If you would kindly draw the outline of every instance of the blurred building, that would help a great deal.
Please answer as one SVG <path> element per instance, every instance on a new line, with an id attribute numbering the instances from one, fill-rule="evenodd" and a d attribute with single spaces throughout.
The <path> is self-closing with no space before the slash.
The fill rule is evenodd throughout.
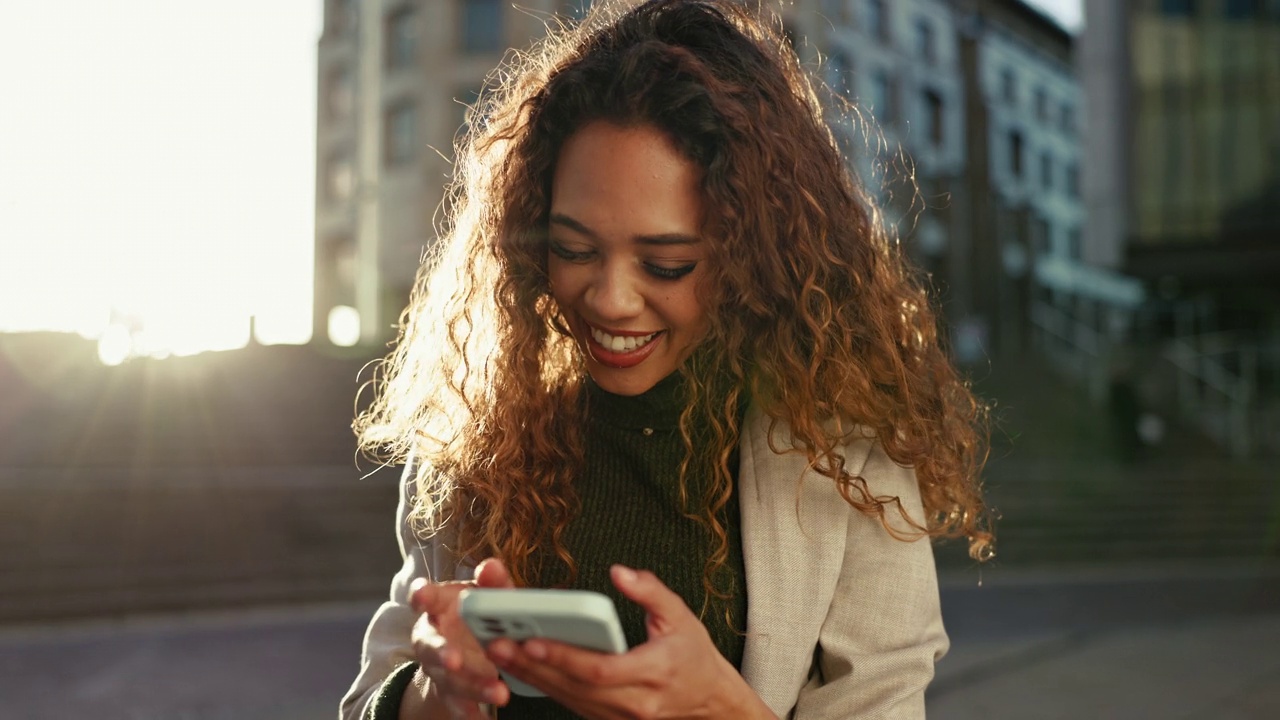
<path id="1" fill-rule="evenodd" d="M 963 180 L 969 159 L 965 135 L 965 90 L 956 12 L 950 2 L 943 0 L 825 0 L 795 4 L 788 16 L 796 34 L 806 40 L 799 49 L 803 58 L 816 64 L 835 101 L 829 119 L 861 179 L 880 198 L 888 222 L 895 225 L 924 269 L 946 286 L 950 300 L 969 314 L 966 262 L 954 253 L 967 244 L 969 194 Z"/>
<path id="2" fill-rule="evenodd" d="M 1068 316 L 1087 316 L 1095 328 L 1124 322 L 1142 298 L 1142 286 L 1114 270 L 1088 262 L 1084 255 L 1086 212 L 1082 193 L 1084 104 L 1075 68 L 1075 38 L 1052 19 L 1019 0 L 956 0 L 966 98 L 966 143 L 972 157 L 965 170 L 963 185 L 972 195 L 960 199 L 971 214 L 967 229 L 951 252 L 956 261 L 953 283 L 959 292 L 953 317 L 989 339 L 988 346 L 1000 351 L 1021 351 L 1029 346 L 1034 335 L 1052 355 L 1055 344 L 1082 342 L 1077 329 L 1064 321 Z"/>
<path id="3" fill-rule="evenodd" d="M 1019 350 L 1029 343 L 1029 330 L 1038 323 L 1069 334 L 1059 317 L 1082 313 L 1126 319 L 1142 297 L 1142 285 L 1112 269 L 1087 262 L 1084 256 L 1085 212 L 1082 190 L 1082 139 L 1084 106 L 1074 64 L 1074 38 L 1057 23 L 1019 0 L 823 0 L 796 4 L 792 16 L 797 34 L 813 42 L 808 59 L 819 61 L 829 88 L 853 101 L 866 117 L 833 115 L 833 124 L 846 138 L 852 162 L 869 186 L 880 190 L 888 221 L 895 224 L 920 266 L 931 275 L 954 333 L 954 351 L 963 360 L 976 360 L 996 350 Z"/>
<path id="4" fill-rule="evenodd" d="M 543 20 L 554 12 L 573 12 L 583 0 L 522 0 L 518 7 L 505 0 L 324 0 L 324 28 L 318 47 L 316 222 L 314 337 L 342 344 L 381 343 L 394 337 L 394 326 L 407 300 L 422 254 L 435 238 L 434 222 L 451 169 L 454 140 L 486 77 L 509 47 L 522 47 L 544 30 Z"/>
<path id="5" fill-rule="evenodd" d="M 1173 365 L 1176 379 L 1170 381 L 1183 411 L 1243 453 L 1259 443 L 1280 445 L 1276 376 L 1280 363 L 1280 0 L 1089 0 L 1080 67 L 1090 110 L 1085 187 L 1089 215 L 1085 257 L 1098 265 L 1117 268 L 1142 279 L 1152 292 L 1135 329 L 1137 342 L 1158 352 L 1144 361 L 1148 370 Z"/>
<path id="6" fill-rule="evenodd" d="M 960 330 L 958 352 L 978 356 L 996 346 L 1019 347 L 1025 342 L 1027 318 L 1041 318 L 1036 307 L 1055 308 L 1059 314 L 1103 318 L 1133 306 L 1142 288 L 1118 274 L 1119 266 L 1087 258 L 1080 141 L 1085 113 L 1073 66 L 1073 38 L 1055 23 L 1017 0 L 799 0 L 777 4 L 803 59 L 858 111 L 831 113 L 857 172 L 881 195 L 888 216 L 942 293 L 948 318 Z M 550 12 L 579 13 L 586 0 L 525 1 L 519 11 L 503 0 L 325 0 L 325 29 L 319 45 L 316 243 L 316 338 L 373 343 L 389 340 L 423 252 L 431 243 L 454 140 L 485 77 L 508 47 L 522 47 L 542 31 Z"/>

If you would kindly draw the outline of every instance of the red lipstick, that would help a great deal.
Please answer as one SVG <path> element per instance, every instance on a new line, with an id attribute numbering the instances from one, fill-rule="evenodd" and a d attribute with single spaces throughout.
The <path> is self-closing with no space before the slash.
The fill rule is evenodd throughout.
<path id="1" fill-rule="evenodd" d="M 600 328 L 602 332 L 615 337 L 643 337 L 654 333 L 653 338 L 643 346 L 630 351 L 614 351 L 601 345 L 593 336 L 592 327 L 584 322 L 586 332 L 583 333 L 588 354 L 597 362 L 610 368 L 623 369 L 633 367 L 644 361 L 655 351 L 657 343 L 666 335 L 665 331 L 660 331 L 656 333 L 646 332 L 613 331 Z"/>

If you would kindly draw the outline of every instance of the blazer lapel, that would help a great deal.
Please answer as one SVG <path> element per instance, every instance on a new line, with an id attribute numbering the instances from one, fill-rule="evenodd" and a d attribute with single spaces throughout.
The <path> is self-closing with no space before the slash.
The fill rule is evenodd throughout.
<path id="1" fill-rule="evenodd" d="M 839 577 L 847 534 L 848 506 L 839 495 L 832 480 L 808 469 L 806 456 L 800 452 L 774 453 L 768 443 L 769 418 L 753 405 L 748 412 L 744 428 L 738 479 L 741 511 L 741 525 L 748 601 L 747 632 L 742 671 L 743 677 L 775 713 L 784 718 L 794 705 L 799 691 L 809 677 L 817 641 Z M 776 435 L 782 448 L 790 438 L 785 425 L 780 423 Z"/>

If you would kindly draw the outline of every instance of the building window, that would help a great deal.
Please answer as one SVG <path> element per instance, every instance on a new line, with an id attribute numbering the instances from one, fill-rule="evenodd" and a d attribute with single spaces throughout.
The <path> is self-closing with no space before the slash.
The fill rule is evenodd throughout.
<path id="1" fill-rule="evenodd" d="M 1060 129 L 1063 134 L 1070 136 L 1074 136 L 1076 132 L 1076 119 L 1074 107 L 1068 103 L 1063 103 L 1060 110 Z"/>
<path id="2" fill-rule="evenodd" d="M 349 237 L 345 237 L 334 244 L 332 259 L 332 265 L 333 277 L 342 287 L 354 289 L 357 279 L 357 256 L 355 242 Z"/>
<path id="3" fill-rule="evenodd" d="M 326 9 L 326 21 L 328 32 L 337 35 L 344 35 L 354 31 L 357 23 L 357 5 L 356 0 L 330 0 Z"/>
<path id="4" fill-rule="evenodd" d="M 350 200 L 355 183 L 354 169 L 350 159 L 346 154 L 340 152 L 330 156 L 325 164 L 323 188 L 325 200 L 334 203 L 342 203 Z"/>
<path id="5" fill-rule="evenodd" d="M 1032 218 L 1031 226 L 1032 242 L 1032 247 L 1036 257 L 1047 257 L 1052 255 L 1052 228 L 1048 221 L 1044 218 L 1037 215 Z"/>
<path id="6" fill-rule="evenodd" d="M 878 70 L 871 76 L 870 91 L 870 108 L 877 121 L 882 125 L 888 125 L 896 120 L 896 101 L 893 81 L 887 71 Z"/>
<path id="7" fill-rule="evenodd" d="M 350 302 L 354 300 L 358 266 L 356 248 L 353 238 L 346 235 L 330 238 L 319 247 L 322 277 L 327 279 L 327 296 L 338 302 Z"/>
<path id="8" fill-rule="evenodd" d="M 1160 10 L 1162 14 L 1170 16 L 1183 17 L 1190 17 L 1194 15 L 1194 0 L 1160 0 Z"/>
<path id="9" fill-rule="evenodd" d="M 1068 231 L 1067 240 L 1067 254 L 1070 259 L 1074 261 L 1081 261 L 1083 258 L 1082 233 L 1079 227 L 1073 227 Z"/>
<path id="10" fill-rule="evenodd" d="M 869 34 L 887 44 L 891 41 L 889 17 L 884 0 L 864 0 L 864 28 Z"/>
<path id="11" fill-rule="evenodd" d="M 854 94 L 853 67 L 849 56 L 842 50 L 838 50 L 830 56 L 828 63 L 828 83 L 832 89 L 845 98 L 852 98 Z"/>
<path id="12" fill-rule="evenodd" d="M 1261 13 L 1262 2 L 1259 0 L 1225 0 L 1224 14 L 1227 19 L 1236 20 L 1250 20 L 1258 18 Z"/>
<path id="13" fill-rule="evenodd" d="M 1047 91 L 1042 87 L 1037 87 L 1034 92 L 1034 110 L 1037 121 L 1042 122 L 1047 122 L 1049 117 L 1049 104 Z"/>
<path id="14" fill-rule="evenodd" d="M 1016 104 L 1017 100 L 1017 87 L 1016 76 L 1011 68 L 1003 68 L 1000 74 L 1000 90 L 1001 98 L 1007 103 L 1012 104 Z"/>
<path id="15" fill-rule="evenodd" d="M 939 93 L 933 90 L 925 90 L 923 94 L 925 133 L 934 147 L 941 147 L 945 141 L 943 99 Z"/>
<path id="16" fill-rule="evenodd" d="M 386 27 L 386 62 L 388 70 L 397 70 L 410 68 L 414 65 L 417 43 L 417 28 L 415 20 L 416 16 L 413 7 L 402 7 L 393 11 L 387 16 Z"/>
<path id="17" fill-rule="evenodd" d="M 502 0 L 462 0 L 462 49 L 468 53 L 494 53 L 503 51 L 503 29 L 502 16 L 503 4 Z"/>
<path id="18" fill-rule="evenodd" d="M 324 107 L 327 117 L 332 120 L 338 120 L 346 118 L 353 110 L 354 92 L 351 70 L 345 65 L 338 65 L 329 69 L 326 77 L 324 89 Z"/>
<path id="19" fill-rule="evenodd" d="M 1066 192 L 1069 197 L 1073 199 L 1079 199 L 1081 194 L 1080 177 L 1079 165 L 1070 162 L 1066 169 Z"/>
<path id="20" fill-rule="evenodd" d="M 1053 160 L 1051 153 L 1046 152 L 1041 155 L 1040 162 L 1041 187 L 1046 191 L 1053 190 L 1053 177 L 1054 173 Z"/>
<path id="21" fill-rule="evenodd" d="M 916 37 L 917 51 L 924 63 L 931 65 L 936 64 L 937 58 L 936 38 L 933 26 L 928 20 L 921 18 L 916 21 Z"/>
<path id="22" fill-rule="evenodd" d="M 414 105 L 406 100 L 389 106 L 385 114 L 385 147 L 384 160 L 389 165 L 400 165 L 413 160 L 416 148 L 416 115 Z"/>
<path id="23" fill-rule="evenodd" d="M 1015 178 L 1022 178 L 1023 174 L 1024 158 L 1023 160 L 1024 146 L 1023 137 L 1020 131 L 1014 130 L 1009 132 L 1009 166 L 1011 174 Z"/>

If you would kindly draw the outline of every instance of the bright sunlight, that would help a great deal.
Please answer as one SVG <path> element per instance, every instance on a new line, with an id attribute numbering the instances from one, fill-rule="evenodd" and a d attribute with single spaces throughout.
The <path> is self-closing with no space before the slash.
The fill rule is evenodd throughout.
<path id="1" fill-rule="evenodd" d="M 241 347 L 249 341 L 251 316 L 261 343 L 304 343 L 311 336 L 315 94 L 315 53 L 321 18 L 321 0 L 228 0 L 217 3 L 177 3 L 164 0 L 75 1 L 69 3 L 0 3 L 0 87 L 5 88 L 6 106 L 0 130 L 0 332 L 47 330 L 73 332 L 100 340 L 100 359 L 111 364 L 135 356 L 162 356 Z"/>

